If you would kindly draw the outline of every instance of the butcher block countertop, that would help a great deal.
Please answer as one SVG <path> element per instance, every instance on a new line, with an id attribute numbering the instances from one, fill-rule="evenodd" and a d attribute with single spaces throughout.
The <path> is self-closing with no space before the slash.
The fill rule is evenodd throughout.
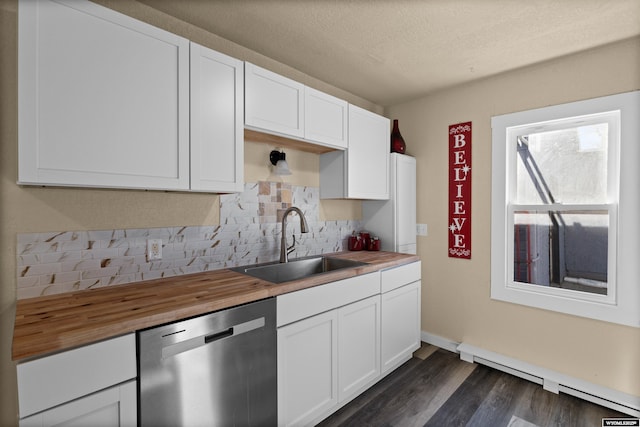
<path id="1" fill-rule="evenodd" d="M 17 301 L 12 353 L 13 360 L 21 360 L 69 349 L 143 329 L 307 288 L 420 260 L 417 256 L 388 252 L 343 252 L 323 255 L 365 262 L 369 265 L 338 270 L 298 280 L 276 284 L 226 269 L 146 281 L 21 300 Z"/>

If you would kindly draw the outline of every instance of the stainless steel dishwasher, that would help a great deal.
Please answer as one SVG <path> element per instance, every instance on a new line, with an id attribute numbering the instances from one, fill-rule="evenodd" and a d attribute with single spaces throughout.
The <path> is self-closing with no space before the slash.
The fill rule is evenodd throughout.
<path id="1" fill-rule="evenodd" d="M 139 394 L 139 426 L 199 427 L 232 426 L 277 426 L 276 298 L 271 298 L 138 332 Z"/>

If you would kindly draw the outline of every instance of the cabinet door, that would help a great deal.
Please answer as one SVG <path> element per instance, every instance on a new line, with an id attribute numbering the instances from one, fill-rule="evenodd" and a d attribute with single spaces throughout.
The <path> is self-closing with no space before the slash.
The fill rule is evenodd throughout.
<path id="1" fill-rule="evenodd" d="M 334 310 L 294 323 L 278 329 L 278 424 L 282 426 L 296 426 L 308 424 L 325 414 L 338 404 L 337 371 L 337 311 Z"/>
<path id="2" fill-rule="evenodd" d="M 131 381 L 121 385 L 112 387 L 43 412 L 20 420 L 19 427 L 44 427 L 51 426 L 70 427 L 103 426 L 135 427 L 137 423 L 136 381 Z"/>
<path id="3" fill-rule="evenodd" d="M 305 139 L 312 141 L 321 143 L 323 145 L 345 149 L 347 148 L 348 128 L 348 102 L 308 87 L 305 87 Z"/>
<path id="4" fill-rule="evenodd" d="M 19 178 L 21 184 L 85 186 L 166 189 L 189 189 L 189 47 L 188 40 L 85 0 L 38 1 L 19 1 Z"/>
<path id="5" fill-rule="evenodd" d="M 380 295 L 376 296 L 342 307 L 338 311 L 338 396 L 340 404 L 359 394 L 377 380 L 380 374 Z"/>
<path id="6" fill-rule="evenodd" d="M 390 134 L 389 119 L 349 104 L 349 146 L 347 154 L 347 194 L 349 198 L 374 199 L 389 199 L 389 158 Z"/>
<path id="7" fill-rule="evenodd" d="M 304 85 L 250 63 L 245 63 L 245 125 L 258 129 L 301 138 L 304 137 Z"/>
<path id="8" fill-rule="evenodd" d="M 190 58 L 191 146 L 191 189 L 199 191 L 232 192 L 243 192 L 244 139 L 243 135 L 244 89 L 242 61 L 238 60 L 191 42 Z"/>
<path id="9" fill-rule="evenodd" d="M 349 104 L 348 141 L 348 149 L 344 151 L 334 151 L 320 155 L 320 197 L 324 199 L 347 198 L 358 199 L 389 200 L 389 146 L 390 142 L 389 119 Z"/>
<path id="10" fill-rule="evenodd" d="M 381 295 L 382 329 L 382 375 L 386 374 L 411 358 L 412 352 L 420 348 L 420 297 L 421 291 L 420 286 L 421 282 L 417 281 Z"/>

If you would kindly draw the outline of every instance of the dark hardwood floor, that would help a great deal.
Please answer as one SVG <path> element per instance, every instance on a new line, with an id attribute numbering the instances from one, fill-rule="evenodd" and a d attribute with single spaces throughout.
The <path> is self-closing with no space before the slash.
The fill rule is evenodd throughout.
<path id="1" fill-rule="evenodd" d="M 540 385 L 485 366 L 461 361 L 458 354 L 424 344 L 413 358 L 367 391 L 321 423 L 321 427 L 340 426 L 410 426 L 448 427 L 452 426 L 509 427 L 542 427 L 553 426 L 600 427 L 604 417 L 629 417 L 616 411 L 564 394 L 555 394 L 544 390 Z"/>

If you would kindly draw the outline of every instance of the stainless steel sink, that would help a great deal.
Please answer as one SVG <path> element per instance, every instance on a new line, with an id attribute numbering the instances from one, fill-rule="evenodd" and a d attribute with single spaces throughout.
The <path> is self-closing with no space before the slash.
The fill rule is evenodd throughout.
<path id="1" fill-rule="evenodd" d="M 318 257 L 304 258 L 290 261 L 286 263 L 272 263 L 264 265 L 235 267 L 230 270 L 248 275 L 274 283 L 283 283 L 337 270 L 367 265 L 367 263 L 338 258 L 320 256 Z"/>

